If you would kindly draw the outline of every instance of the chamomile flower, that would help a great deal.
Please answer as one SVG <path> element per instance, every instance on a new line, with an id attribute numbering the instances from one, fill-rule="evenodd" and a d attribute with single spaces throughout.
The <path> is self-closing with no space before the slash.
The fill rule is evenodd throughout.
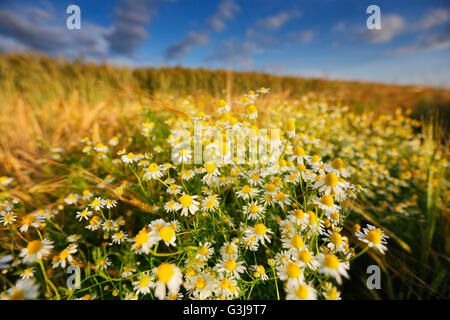
<path id="1" fill-rule="evenodd" d="M 321 273 L 335 278 L 337 283 L 341 285 L 342 277 L 349 278 L 347 271 L 349 268 L 349 262 L 340 261 L 338 257 L 331 253 L 326 254 L 321 252 L 319 255 L 319 260 L 320 264 L 319 273 Z"/>
<path id="2" fill-rule="evenodd" d="M 150 180 L 154 179 L 156 180 L 162 177 L 163 175 L 163 173 L 161 171 L 159 166 L 155 163 L 151 163 L 148 167 L 144 169 L 145 172 L 144 177 L 145 179 Z"/>
<path id="3" fill-rule="evenodd" d="M 249 204 L 244 206 L 243 208 L 243 212 L 248 215 L 248 219 L 252 220 L 256 220 L 261 219 L 264 215 L 265 207 L 262 205 L 257 202 L 259 201 L 251 201 Z"/>
<path id="4" fill-rule="evenodd" d="M 116 233 L 112 236 L 112 239 L 113 243 L 119 244 L 119 245 L 123 242 L 128 240 L 128 236 L 125 232 L 121 231 L 120 231 Z"/>
<path id="5" fill-rule="evenodd" d="M 34 271 L 33 267 L 29 267 L 24 270 L 23 271 L 20 276 L 23 279 L 29 279 L 34 277 Z"/>
<path id="6" fill-rule="evenodd" d="M 270 243 L 271 242 L 270 237 L 269 235 L 273 233 L 273 232 L 262 223 L 258 223 L 253 227 L 248 225 L 244 232 L 244 238 L 247 240 L 251 240 L 254 236 L 255 238 L 254 242 L 263 244 L 266 242 Z"/>
<path id="7" fill-rule="evenodd" d="M 323 293 L 325 299 L 328 300 L 341 300 L 340 292 L 338 291 L 336 287 L 335 287 L 330 283 L 328 282 L 325 287 Z"/>
<path id="8" fill-rule="evenodd" d="M 303 249 L 305 245 L 302 236 L 298 234 L 294 234 L 292 237 L 288 237 L 282 240 L 282 247 L 288 250 L 294 250 L 292 251 L 297 252 L 302 249 Z"/>
<path id="9" fill-rule="evenodd" d="M 180 204 L 172 200 L 170 201 L 168 201 L 164 206 L 164 208 L 168 213 L 177 211 L 180 208 Z"/>
<path id="10" fill-rule="evenodd" d="M 22 232 L 24 232 L 28 231 L 29 227 L 39 228 L 39 223 L 41 223 L 44 221 L 45 217 L 43 219 L 39 219 L 34 213 L 32 213 L 22 217 L 21 226 L 19 230 Z"/>
<path id="11" fill-rule="evenodd" d="M 330 172 L 325 175 L 325 177 L 320 179 L 315 182 L 314 187 L 314 188 L 318 188 L 319 192 L 326 194 L 324 195 L 339 195 L 339 196 L 344 194 L 345 186 L 346 188 L 345 183 L 341 181 L 337 175 L 333 172 Z"/>
<path id="12" fill-rule="evenodd" d="M 298 147 L 293 148 L 292 154 L 294 154 L 288 159 L 291 161 L 297 161 L 297 163 L 302 164 L 304 164 L 306 160 L 308 162 L 311 157 L 307 155 L 306 154 L 305 150 L 301 147 L 297 146 Z"/>
<path id="13" fill-rule="evenodd" d="M 294 261 L 289 261 L 284 264 L 280 264 L 277 268 L 277 273 L 281 281 L 288 281 L 288 283 L 293 282 L 299 282 L 303 281 L 304 277 L 302 269 L 298 263 Z"/>
<path id="14" fill-rule="evenodd" d="M 359 231 L 357 231 L 355 235 L 361 241 L 366 243 L 370 246 L 369 247 L 377 249 L 380 253 L 384 254 L 387 249 L 388 248 L 384 245 L 387 243 L 386 239 L 389 238 L 382 230 L 371 225 L 367 225 L 367 228 L 363 228 L 363 232 Z"/>
<path id="15" fill-rule="evenodd" d="M 39 287 L 33 279 L 18 279 L 14 286 L 8 289 L 5 294 L 0 296 L 1 300 L 29 300 L 36 299 L 39 295 Z"/>
<path id="16" fill-rule="evenodd" d="M 89 190 L 85 189 L 87 190 L 83 190 L 82 194 L 82 198 L 83 200 L 87 200 L 91 198 L 94 194 Z"/>
<path id="17" fill-rule="evenodd" d="M 223 259 L 233 258 L 237 258 L 238 256 L 238 247 L 236 243 L 234 242 L 225 242 L 221 248 L 220 252 Z"/>
<path id="18" fill-rule="evenodd" d="M 99 229 L 102 225 L 103 221 L 100 216 L 96 215 L 94 215 L 90 220 L 88 226 L 87 224 L 86 229 L 93 231 L 95 231 Z"/>
<path id="19" fill-rule="evenodd" d="M 186 216 L 189 214 L 195 214 L 199 209 L 198 204 L 199 206 L 199 202 L 195 200 L 199 196 L 192 196 L 188 194 L 183 194 L 179 199 L 179 209 L 181 209 L 181 215 Z"/>
<path id="20" fill-rule="evenodd" d="M 338 212 L 340 208 L 340 206 L 334 204 L 334 201 L 333 196 L 324 194 L 319 198 L 315 197 L 312 202 L 319 206 L 320 209 L 324 210 L 327 215 Z"/>
<path id="21" fill-rule="evenodd" d="M 143 228 L 135 237 L 132 242 L 134 242 L 132 246 L 133 251 L 140 254 L 145 253 L 145 254 L 149 254 L 150 250 L 157 242 L 156 238 L 151 234 L 149 232 L 146 228 Z"/>
<path id="22" fill-rule="evenodd" d="M 105 205 L 107 209 L 109 209 L 114 208 L 117 204 L 117 200 L 111 199 L 106 199 L 105 201 Z"/>
<path id="23" fill-rule="evenodd" d="M 287 206 L 288 206 L 292 203 L 290 199 L 289 200 L 289 195 L 288 195 L 285 193 L 280 191 L 275 194 L 275 199 L 276 203 L 278 203 L 283 209 Z"/>
<path id="24" fill-rule="evenodd" d="M 52 263 L 53 268 L 56 268 L 60 266 L 60 267 L 65 268 L 67 263 L 71 263 L 73 260 L 73 256 L 71 256 L 77 252 L 77 245 L 75 244 L 71 244 L 61 251 L 58 255 L 54 256 L 53 261 L 53 265 Z"/>
<path id="25" fill-rule="evenodd" d="M 188 181 L 194 177 L 195 176 L 195 172 L 191 170 L 186 170 L 186 169 L 182 171 L 182 179 Z"/>
<path id="26" fill-rule="evenodd" d="M 301 266 L 299 267 L 305 268 L 307 267 L 313 271 L 318 269 L 320 265 L 317 257 L 311 254 L 311 253 L 307 247 L 304 247 L 296 253 L 294 254 L 293 259 Z"/>
<path id="27" fill-rule="evenodd" d="M 350 176 L 350 172 L 344 165 L 344 163 L 342 159 L 340 158 L 335 158 L 331 163 L 326 166 L 326 171 L 335 173 L 336 174 L 339 176 L 345 177 L 349 177 Z"/>
<path id="28" fill-rule="evenodd" d="M 176 235 L 177 223 L 167 223 L 163 221 L 159 226 L 155 227 L 151 234 L 156 240 L 156 241 L 160 241 L 160 240 L 164 241 L 165 245 L 168 246 L 176 246 L 175 242 L 176 240 Z"/>
<path id="29" fill-rule="evenodd" d="M 12 224 L 16 221 L 16 217 L 14 213 L 11 211 L 1 211 L 0 214 L 0 223 L 1 223 L 5 226 Z"/>
<path id="30" fill-rule="evenodd" d="M 87 208 L 82 211 L 78 211 L 76 214 L 76 218 L 80 220 L 78 221 L 87 220 L 92 216 L 92 211 L 89 211 Z"/>
<path id="31" fill-rule="evenodd" d="M 150 293 L 150 289 L 154 286 L 153 280 L 149 272 L 145 272 L 140 275 L 137 281 L 135 281 L 132 283 L 134 287 L 134 292 L 138 295 L 146 295 Z"/>
<path id="32" fill-rule="evenodd" d="M 129 266 L 125 266 L 122 271 L 121 276 L 123 278 L 127 278 L 132 276 L 136 271 L 137 270 Z"/>
<path id="33" fill-rule="evenodd" d="M 100 259 L 97 263 L 95 267 L 98 270 L 106 270 L 110 265 L 111 267 L 111 261 L 109 257 L 105 257 L 105 258 Z"/>
<path id="34" fill-rule="evenodd" d="M 0 179 L 0 185 L 4 186 L 8 186 L 14 179 L 15 178 L 5 176 L 1 176 Z"/>
<path id="35" fill-rule="evenodd" d="M 31 264 L 37 260 L 40 260 L 44 258 L 49 255 L 53 246 L 53 242 L 49 240 L 44 238 L 43 240 L 34 240 L 29 242 L 26 248 L 21 249 L 20 255 L 23 259 L 23 263 L 27 264 Z"/>
<path id="36" fill-rule="evenodd" d="M 250 269 L 254 271 L 253 275 L 255 278 L 259 278 L 263 280 L 268 280 L 269 278 L 264 267 L 265 266 L 259 265 L 253 265 Z"/>
<path id="37" fill-rule="evenodd" d="M 202 300 L 206 299 L 211 296 L 214 288 L 214 283 L 210 276 L 206 273 L 202 272 L 188 279 L 187 288 L 191 293 L 194 298 L 198 298 Z"/>
<path id="38" fill-rule="evenodd" d="M 229 259 L 224 259 L 218 263 L 217 267 L 217 271 L 219 272 L 223 272 L 228 275 L 230 275 L 236 278 L 236 279 L 240 279 L 240 274 L 244 272 L 245 272 L 246 268 L 243 261 L 239 261 L 233 258 L 227 258 Z"/>
<path id="39" fill-rule="evenodd" d="M 342 236 L 339 232 L 328 230 L 329 231 L 325 234 L 327 235 L 326 241 L 328 242 L 327 246 L 333 253 L 342 252 L 348 251 L 346 250 L 347 242 L 346 244 L 347 238 L 348 237 Z"/>
<path id="40" fill-rule="evenodd" d="M 71 205 L 77 203 L 77 202 L 79 199 L 79 195 L 77 194 L 70 194 L 63 200 L 67 203 L 65 204 Z"/>
<path id="41" fill-rule="evenodd" d="M 199 246 L 199 249 L 195 257 L 197 259 L 203 262 L 209 260 L 209 258 L 213 255 L 214 251 L 214 249 L 211 242 L 206 242 L 204 243 L 200 242 L 198 248 Z"/>
<path id="42" fill-rule="evenodd" d="M 209 195 L 202 200 L 202 210 L 208 212 L 213 212 L 217 210 L 219 206 L 219 200 L 221 199 L 214 195 Z"/>
<path id="43" fill-rule="evenodd" d="M 248 186 L 249 185 L 244 185 L 241 190 L 236 192 L 237 197 L 246 200 L 250 198 L 251 197 L 255 197 L 258 193 L 259 192 L 258 189 Z"/>
<path id="44" fill-rule="evenodd" d="M 248 174 L 248 178 L 247 179 L 251 186 L 256 187 L 256 186 L 260 186 L 262 185 L 264 181 L 263 181 L 261 173 L 257 170 L 254 170 Z"/>
<path id="45" fill-rule="evenodd" d="M 286 299 L 289 300 L 316 300 L 317 298 L 317 291 L 313 288 L 311 284 L 307 284 L 302 281 L 301 282 L 293 281 L 292 282 L 288 282 L 286 289 Z"/>
<path id="46" fill-rule="evenodd" d="M 97 197 L 88 205 L 96 211 L 98 211 L 102 209 L 105 206 L 106 202 L 107 201 L 99 197 Z"/>
<path id="47" fill-rule="evenodd" d="M 189 149 L 181 149 L 178 153 L 173 160 L 177 162 L 175 163 L 189 163 L 189 162 L 192 158 L 192 151 Z"/>
<path id="48" fill-rule="evenodd" d="M 176 265 L 168 263 L 163 263 L 157 267 L 153 269 L 153 274 L 156 278 L 155 291 L 155 295 L 158 299 L 163 300 L 166 295 L 166 286 L 170 294 L 171 293 L 178 293 L 182 282 L 182 273 L 180 269 Z"/>

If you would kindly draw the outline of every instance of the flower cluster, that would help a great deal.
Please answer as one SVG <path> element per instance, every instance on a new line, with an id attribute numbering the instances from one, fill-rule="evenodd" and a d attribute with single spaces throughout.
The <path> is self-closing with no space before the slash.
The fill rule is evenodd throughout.
<path id="1" fill-rule="evenodd" d="M 388 235 L 378 226 L 353 227 L 352 213 L 365 203 L 372 203 L 371 210 L 387 210 L 388 204 L 380 204 L 380 195 L 399 206 L 397 212 L 413 213 L 414 198 L 398 204 L 398 190 L 416 174 L 401 154 L 406 150 L 420 148 L 420 142 L 414 139 L 401 143 L 401 136 L 410 135 L 416 123 L 402 115 L 375 118 L 367 114 L 358 115 L 343 108 L 333 108 L 324 103 L 309 102 L 308 98 L 286 102 L 268 98 L 269 89 L 261 88 L 232 101 L 189 97 L 185 99 L 167 98 L 179 114 L 154 114 L 146 109 L 141 123 L 111 138 L 87 137 L 81 140 L 76 155 L 79 160 L 64 188 L 65 194 L 46 208 L 27 213 L 21 204 L 6 201 L 0 204 L 0 222 L 5 229 L 10 229 L 17 247 L 10 249 L 11 260 L 3 269 L 17 271 L 22 278 L 4 290 L 3 298 L 35 298 L 39 297 L 77 299 L 107 298 L 134 299 L 146 298 L 169 299 L 340 299 L 342 282 L 350 278 L 351 261 L 370 250 L 382 255 L 386 252 Z M 60 273 L 73 264 L 82 270 L 80 288 L 63 290 L 65 280 Z M 390 171 L 382 162 L 394 163 L 397 170 Z M 34 280 L 37 273 L 45 275 L 41 283 Z M 4 189 L 15 181 L 3 179 Z M 385 148 L 388 139 L 397 147 Z M 409 129 L 406 134 L 390 127 Z"/>

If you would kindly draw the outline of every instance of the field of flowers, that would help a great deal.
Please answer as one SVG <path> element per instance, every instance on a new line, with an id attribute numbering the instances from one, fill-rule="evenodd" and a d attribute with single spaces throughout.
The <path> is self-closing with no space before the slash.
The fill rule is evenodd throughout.
<path id="1" fill-rule="evenodd" d="M 263 86 L 236 96 L 226 95 L 219 97 L 204 93 L 184 95 L 162 93 L 145 96 L 113 97 L 93 105 L 83 102 L 82 92 L 75 92 L 66 101 L 50 102 L 43 107 L 32 109 L 28 100 L 13 96 L 1 111 L 0 146 L 0 239 L 1 297 L 8 299 L 300 299 L 383 298 L 448 298 L 449 242 L 448 231 L 448 146 L 437 122 L 413 119 L 411 108 L 382 114 L 373 111 L 355 112 L 352 107 L 305 94 L 298 98 L 282 96 Z M 366 268 L 377 264 L 381 269 L 380 289 L 368 289 Z"/>

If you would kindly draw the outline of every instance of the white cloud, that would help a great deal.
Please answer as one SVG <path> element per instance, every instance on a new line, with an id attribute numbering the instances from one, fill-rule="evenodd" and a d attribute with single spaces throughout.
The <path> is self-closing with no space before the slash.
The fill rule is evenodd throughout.
<path id="1" fill-rule="evenodd" d="M 224 30 L 226 26 L 224 21 L 234 19 L 235 15 L 240 12 L 241 9 L 237 3 L 233 0 L 226 0 L 220 3 L 218 10 L 209 20 L 209 24 L 214 30 L 218 32 Z"/>
<path id="2" fill-rule="evenodd" d="M 304 31 L 298 32 L 293 34 L 292 37 L 295 41 L 297 41 L 301 43 L 307 43 L 313 40 L 313 39 L 316 35 L 316 31 L 312 30 L 306 30 Z"/>
<path id="3" fill-rule="evenodd" d="M 427 30 L 439 25 L 445 24 L 446 23 L 450 23 L 450 10 L 441 8 L 439 8 L 426 15 L 416 24 L 416 28 L 420 30 Z"/>
<path id="4" fill-rule="evenodd" d="M 395 37 L 404 32 L 406 24 L 404 19 L 400 16 L 395 14 L 390 14 L 388 15 L 381 16 L 381 29 L 376 29 L 370 30 L 366 28 L 360 30 L 359 35 L 363 37 L 367 42 L 372 43 L 386 43 L 391 41 Z"/>
<path id="5" fill-rule="evenodd" d="M 258 20 L 255 25 L 258 27 L 271 30 L 276 30 L 280 28 L 286 23 L 295 18 L 297 18 L 301 17 L 301 13 L 296 10 L 294 10 L 290 12 L 286 11 L 282 11 L 274 15 L 263 18 Z"/>
<path id="6" fill-rule="evenodd" d="M 430 35 L 422 36 L 416 44 L 408 46 L 398 48 L 387 52 L 388 54 L 395 55 L 400 55 L 416 53 L 416 52 L 423 51 L 442 50 L 450 47 L 450 27 L 443 32 L 439 34 L 434 34 Z"/>

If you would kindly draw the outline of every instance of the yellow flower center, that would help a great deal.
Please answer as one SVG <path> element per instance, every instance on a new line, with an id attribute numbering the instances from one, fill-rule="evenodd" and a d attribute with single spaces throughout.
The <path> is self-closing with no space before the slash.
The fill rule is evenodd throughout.
<path id="1" fill-rule="evenodd" d="M 299 209 L 297 209 L 293 214 L 296 218 L 300 220 L 303 219 L 304 219 L 304 214 L 305 214 L 303 210 Z"/>
<path id="2" fill-rule="evenodd" d="M 209 163 L 205 163 L 205 166 L 204 166 L 207 173 L 211 173 L 215 171 L 216 167 L 217 166 L 213 163 L 207 162 Z"/>
<path id="3" fill-rule="evenodd" d="M 251 104 L 253 105 L 249 105 L 247 108 L 247 114 L 250 114 L 248 115 L 252 114 L 257 113 L 257 109 L 256 109 L 255 105 Z"/>
<path id="4" fill-rule="evenodd" d="M 147 287 L 151 280 L 149 276 L 144 276 L 140 279 L 139 284 L 139 286 L 142 288 Z"/>
<path id="5" fill-rule="evenodd" d="M 339 170 L 343 168 L 344 166 L 343 160 L 339 158 L 338 158 L 332 161 L 332 167 L 337 170 Z"/>
<path id="6" fill-rule="evenodd" d="M 332 254 L 327 254 L 329 255 L 326 255 L 323 261 L 323 264 L 327 267 L 331 269 L 338 269 L 339 265 L 339 261 L 337 257 Z"/>
<path id="7" fill-rule="evenodd" d="M 139 247 L 146 243 L 150 237 L 149 236 L 147 232 L 143 229 L 136 235 L 135 240 L 136 245 Z"/>
<path id="8" fill-rule="evenodd" d="M 375 244 L 379 244 L 381 243 L 381 239 L 382 231 L 379 229 L 373 229 L 367 233 L 366 238 L 371 242 Z"/>
<path id="9" fill-rule="evenodd" d="M 203 278 L 198 278 L 195 283 L 195 287 L 200 290 L 201 290 L 205 287 L 207 283 L 205 279 Z"/>
<path id="10" fill-rule="evenodd" d="M 61 260 L 65 260 L 69 255 L 70 253 L 68 249 L 65 249 L 61 251 L 59 255 L 59 259 Z"/>
<path id="11" fill-rule="evenodd" d="M 184 195 L 180 197 L 180 201 L 181 205 L 185 208 L 188 208 L 191 204 L 192 206 L 193 201 L 192 197 L 190 195 L 184 194 Z"/>
<path id="12" fill-rule="evenodd" d="M 330 207 L 333 206 L 334 202 L 333 197 L 330 195 L 323 195 L 321 198 L 320 202 L 325 205 Z"/>
<path id="13" fill-rule="evenodd" d="M 232 271 L 236 268 L 237 264 L 235 260 L 231 259 L 229 261 L 228 259 L 225 265 L 225 267 L 228 271 Z"/>
<path id="14" fill-rule="evenodd" d="M 298 255 L 299 260 L 300 260 L 305 263 L 307 263 L 311 261 L 311 255 L 309 251 L 305 249 L 304 249 L 300 251 Z"/>
<path id="15" fill-rule="evenodd" d="M 173 237 L 175 232 L 174 232 L 173 228 L 169 227 L 163 227 L 159 230 L 159 234 L 161 238 L 161 239 L 167 242 L 171 240 Z"/>
<path id="16" fill-rule="evenodd" d="M 277 192 L 277 194 L 275 196 L 276 200 L 280 201 L 284 201 L 286 199 L 286 195 L 283 192 L 279 191 L 281 192 Z"/>
<path id="17" fill-rule="evenodd" d="M 135 156 L 134 153 L 131 152 L 127 154 L 127 158 L 130 159 L 134 159 Z"/>
<path id="18" fill-rule="evenodd" d="M 295 290 L 295 293 L 298 298 L 302 300 L 303 300 L 307 299 L 308 295 L 308 290 L 307 286 L 303 285 L 299 285 L 298 289 Z"/>
<path id="19" fill-rule="evenodd" d="M 91 205 L 94 207 L 100 206 L 101 204 L 101 200 L 97 199 L 96 199 L 92 201 Z"/>
<path id="20" fill-rule="evenodd" d="M 334 244 L 338 246 L 342 243 L 342 236 L 338 233 L 333 233 L 330 238 L 330 239 L 332 242 Z"/>
<path id="21" fill-rule="evenodd" d="M 286 269 L 287 275 L 291 278 L 297 278 L 300 276 L 301 272 L 301 270 L 298 264 L 294 262 L 290 262 L 287 266 Z"/>
<path id="22" fill-rule="evenodd" d="M 272 184 L 268 184 L 267 183 L 266 188 L 267 191 L 272 193 L 275 192 L 276 188 L 274 184 L 270 183 Z"/>
<path id="23" fill-rule="evenodd" d="M 332 288 L 326 291 L 328 298 L 327 296 L 327 300 L 337 300 L 338 294 L 338 292 L 336 288 Z"/>
<path id="24" fill-rule="evenodd" d="M 200 249 L 199 253 L 202 255 L 204 255 L 208 254 L 208 250 L 209 251 L 207 247 L 205 246 L 204 246 Z"/>
<path id="25" fill-rule="evenodd" d="M 285 126 L 286 131 L 294 131 L 295 129 L 295 121 L 292 119 L 288 119 L 286 123 L 286 128 Z"/>
<path id="26" fill-rule="evenodd" d="M 241 192 L 247 194 L 251 192 L 251 187 L 250 187 L 247 185 L 246 185 L 242 187 Z"/>
<path id="27" fill-rule="evenodd" d="M 225 249 L 225 253 L 231 255 L 229 254 L 233 254 L 235 250 L 235 249 L 232 245 L 228 245 Z"/>
<path id="28" fill-rule="evenodd" d="M 336 187 L 338 184 L 338 178 L 336 174 L 331 172 L 332 173 L 328 173 L 325 177 L 325 184 L 328 186 L 332 187 Z"/>
<path id="29" fill-rule="evenodd" d="M 157 172 L 159 169 L 158 165 L 155 163 L 151 163 L 148 168 L 148 171 L 151 172 Z"/>
<path id="30" fill-rule="evenodd" d="M 215 204 L 214 201 L 210 200 L 209 199 L 206 203 L 206 207 L 209 208 L 213 208 Z"/>
<path id="31" fill-rule="evenodd" d="M 168 263 L 164 263 L 160 265 L 157 270 L 157 276 L 159 281 L 165 284 L 167 284 L 171 279 L 175 272 L 174 267 L 170 264 Z"/>
<path id="32" fill-rule="evenodd" d="M 27 250 L 28 254 L 34 254 L 40 251 L 43 247 L 43 245 L 41 241 L 39 240 L 33 240 L 35 241 L 31 241 L 27 246 Z"/>
<path id="33" fill-rule="evenodd" d="M 266 226 L 264 224 L 260 223 L 255 225 L 254 230 L 257 235 L 264 235 L 266 232 Z"/>
<path id="34" fill-rule="evenodd" d="M 298 249 L 304 246 L 304 242 L 301 236 L 299 235 L 294 235 L 291 240 L 290 242 L 293 247 L 297 249 Z"/>
<path id="35" fill-rule="evenodd" d="M 259 207 L 257 205 L 253 204 L 252 204 L 249 209 L 250 212 L 253 213 L 257 213 L 259 211 Z"/>
<path id="36" fill-rule="evenodd" d="M 309 224 L 312 225 L 316 223 L 317 219 L 317 218 L 316 214 L 312 211 L 308 211 L 307 213 L 309 216 Z"/>
<path id="37" fill-rule="evenodd" d="M 293 154 L 296 156 L 305 156 L 305 154 L 306 154 L 304 149 L 301 147 L 295 147 L 293 151 Z"/>
<path id="38" fill-rule="evenodd" d="M 253 180 L 257 181 L 259 178 L 260 177 L 258 173 L 253 173 L 251 177 Z"/>
<path id="39" fill-rule="evenodd" d="M 225 290 L 226 289 L 229 287 L 230 283 L 231 282 L 227 279 L 225 278 L 221 280 L 220 284 L 221 288 Z"/>

